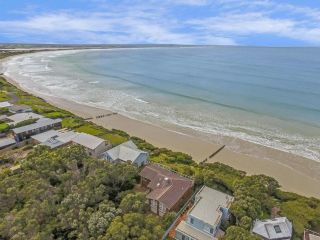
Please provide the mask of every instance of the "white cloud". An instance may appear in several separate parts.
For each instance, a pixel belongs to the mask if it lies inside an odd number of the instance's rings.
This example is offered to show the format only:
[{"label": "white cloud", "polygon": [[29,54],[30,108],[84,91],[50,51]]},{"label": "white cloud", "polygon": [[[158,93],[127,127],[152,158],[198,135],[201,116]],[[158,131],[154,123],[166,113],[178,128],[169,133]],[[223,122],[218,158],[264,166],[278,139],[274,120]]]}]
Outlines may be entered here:
[{"label": "white cloud", "polygon": [[[233,45],[241,43],[245,43],[245,39],[258,34],[263,34],[297,40],[311,44],[320,44],[320,9],[298,6],[277,1],[266,0],[164,0],[160,2],[153,0],[148,1],[138,0],[132,1],[126,0],[120,1],[115,5],[111,5],[109,1],[103,0],[90,0],[96,6],[95,10],[87,12],[75,11],[71,9],[39,14],[24,15],[18,20],[0,20],[0,33],[9,39],[13,38],[32,41],[87,43],[165,43],[188,44],[202,44]],[[184,5],[184,9],[189,8],[187,14],[179,14],[180,5]],[[202,14],[195,14],[199,9]]]},{"label": "white cloud", "polygon": [[248,36],[258,34],[272,34],[277,36],[295,39],[308,42],[312,44],[320,44],[320,26],[310,26],[310,24],[305,22],[288,18],[281,18],[271,17],[264,13],[255,12],[240,14],[225,14],[214,17],[210,17],[202,19],[191,20],[187,22],[202,31],[209,33],[231,34],[233,36]]}]

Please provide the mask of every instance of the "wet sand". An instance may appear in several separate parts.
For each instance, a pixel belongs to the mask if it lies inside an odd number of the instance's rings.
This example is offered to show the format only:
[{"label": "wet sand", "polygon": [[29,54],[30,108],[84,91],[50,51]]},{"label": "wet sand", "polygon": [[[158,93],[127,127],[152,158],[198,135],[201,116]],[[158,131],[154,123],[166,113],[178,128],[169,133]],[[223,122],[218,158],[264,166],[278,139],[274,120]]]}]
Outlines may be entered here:
[{"label": "wet sand", "polygon": [[[96,119],[94,116],[111,113],[110,111],[89,106],[54,97],[32,92],[32,94],[41,97],[50,103],[58,107],[69,111],[84,118],[93,117],[92,121],[104,127],[111,129],[111,128],[120,129],[127,132],[131,135],[139,137],[159,147],[165,147],[177,151],[188,153],[198,162],[202,161],[207,158],[209,162],[220,162],[241,170],[245,171],[249,174],[263,174],[271,176],[278,180],[284,190],[295,192],[307,196],[312,196],[320,198],[320,163],[309,159],[256,144],[232,138],[228,141],[237,142],[237,146],[241,149],[241,154],[230,149],[227,143],[226,147],[213,157],[208,158],[211,154],[217,151],[222,145],[218,143],[199,136],[193,131],[186,129],[178,129],[170,130],[157,126],[132,119],[119,114]],[[8,77],[8,81],[21,88],[18,84]],[[28,91],[26,88],[22,90]]]}]

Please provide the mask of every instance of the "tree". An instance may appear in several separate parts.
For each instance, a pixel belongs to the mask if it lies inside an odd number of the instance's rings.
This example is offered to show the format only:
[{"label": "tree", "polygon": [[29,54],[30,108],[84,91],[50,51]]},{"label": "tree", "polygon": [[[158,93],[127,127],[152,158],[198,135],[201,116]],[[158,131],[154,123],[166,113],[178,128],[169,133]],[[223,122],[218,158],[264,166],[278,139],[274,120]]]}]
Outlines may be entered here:
[{"label": "tree", "polygon": [[226,240],[259,240],[260,238],[251,234],[251,233],[244,229],[240,227],[234,226],[232,226],[227,229],[226,234],[223,239]]},{"label": "tree", "polygon": [[141,193],[129,193],[123,198],[119,206],[119,207],[124,213],[135,212],[144,213],[147,207],[146,201],[145,194]]}]

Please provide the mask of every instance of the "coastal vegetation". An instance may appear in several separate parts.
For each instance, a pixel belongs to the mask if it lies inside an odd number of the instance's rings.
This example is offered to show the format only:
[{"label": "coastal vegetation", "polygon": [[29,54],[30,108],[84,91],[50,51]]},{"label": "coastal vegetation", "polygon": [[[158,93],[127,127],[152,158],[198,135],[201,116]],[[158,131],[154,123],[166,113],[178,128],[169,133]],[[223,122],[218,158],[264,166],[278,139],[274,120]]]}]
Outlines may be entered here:
[{"label": "coastal vegetation", "polygon": [[[82,148],[77,146],[71,146],[52,151],[44,147],[38,147],[30,151],[27,156],[18,160],[22,170],[17,173],[2,169],[0,173],[0,238],[9,239],[124,239],[160,239],[165,230],[169,226],[172,219],[172,213],[162,219],[149,213],[145,204],[145,196],[135,190],[134,186],[138,181],[138,169],[130,165],[124,164],[112,165],[102,161],[88,157]],[[310,198],[283,191],[276,179],[263,175],[257,175],[249,176],[244,172],[220,163],[210,163],[198,164],[187,154],[157,147],[139,138],[130,136],[123,131],[112,129],[106,129],[63,110],[53,106],[42,99],[29,94],[17,88],[0,78],[0,90],[7,93],[8,99],[14,99],[17,103],[31,106],[33,111],[54,118],[62,118],[62,125],[75,131],[88,133],[106,139],[113,145],[119,144],[129,139],[133,140],[138,147],[150,153],[150,161],[157,163],[180,173],[194,178],[196,186],[205,185],[233,195],[235,199],[231,207],[232,218],[222,226],[226,231],[225,240],[253,240],[257,238],[250,234],[250,226],[256,218],[269,218],[274,211],[281,216],[285,216],[294,224],[294,239],[301,239],[304,227],[320,232],[320,199]]]},{"label": "coastal vegetation", "polygon": [[147,213],[144,194],[131,191],[137,182],[137,173],[138,169],[128,164],[122,164],[114,165],[88,157],[83,148],[79,146],[66,147],[52,151],[43,146],[35,148],[21,163],[21,172],[17,174],[7,174],[1,171],[0,178],[0,239],[7,239],[128,239],[151,239],[158,240],[162,235],[166,226],[157,216]]}]

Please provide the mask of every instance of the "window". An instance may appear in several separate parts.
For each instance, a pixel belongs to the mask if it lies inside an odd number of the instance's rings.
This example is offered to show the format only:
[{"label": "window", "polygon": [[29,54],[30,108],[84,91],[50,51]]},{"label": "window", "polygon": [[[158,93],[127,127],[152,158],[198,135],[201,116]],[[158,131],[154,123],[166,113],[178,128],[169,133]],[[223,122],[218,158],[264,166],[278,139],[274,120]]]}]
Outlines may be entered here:
[{"label": "window", "polygon": [[190,218],[190,223],[193,224],[194,222],[194,220],[191,216]]},{"label": "window", "polygon": [[211,226],[210,231],[210,233],[213,234],[214,230]]},{"label": "window", "polygon": [[276,233],[281,233],[281,230],[279,225],[275,225],[274,228]]}]

